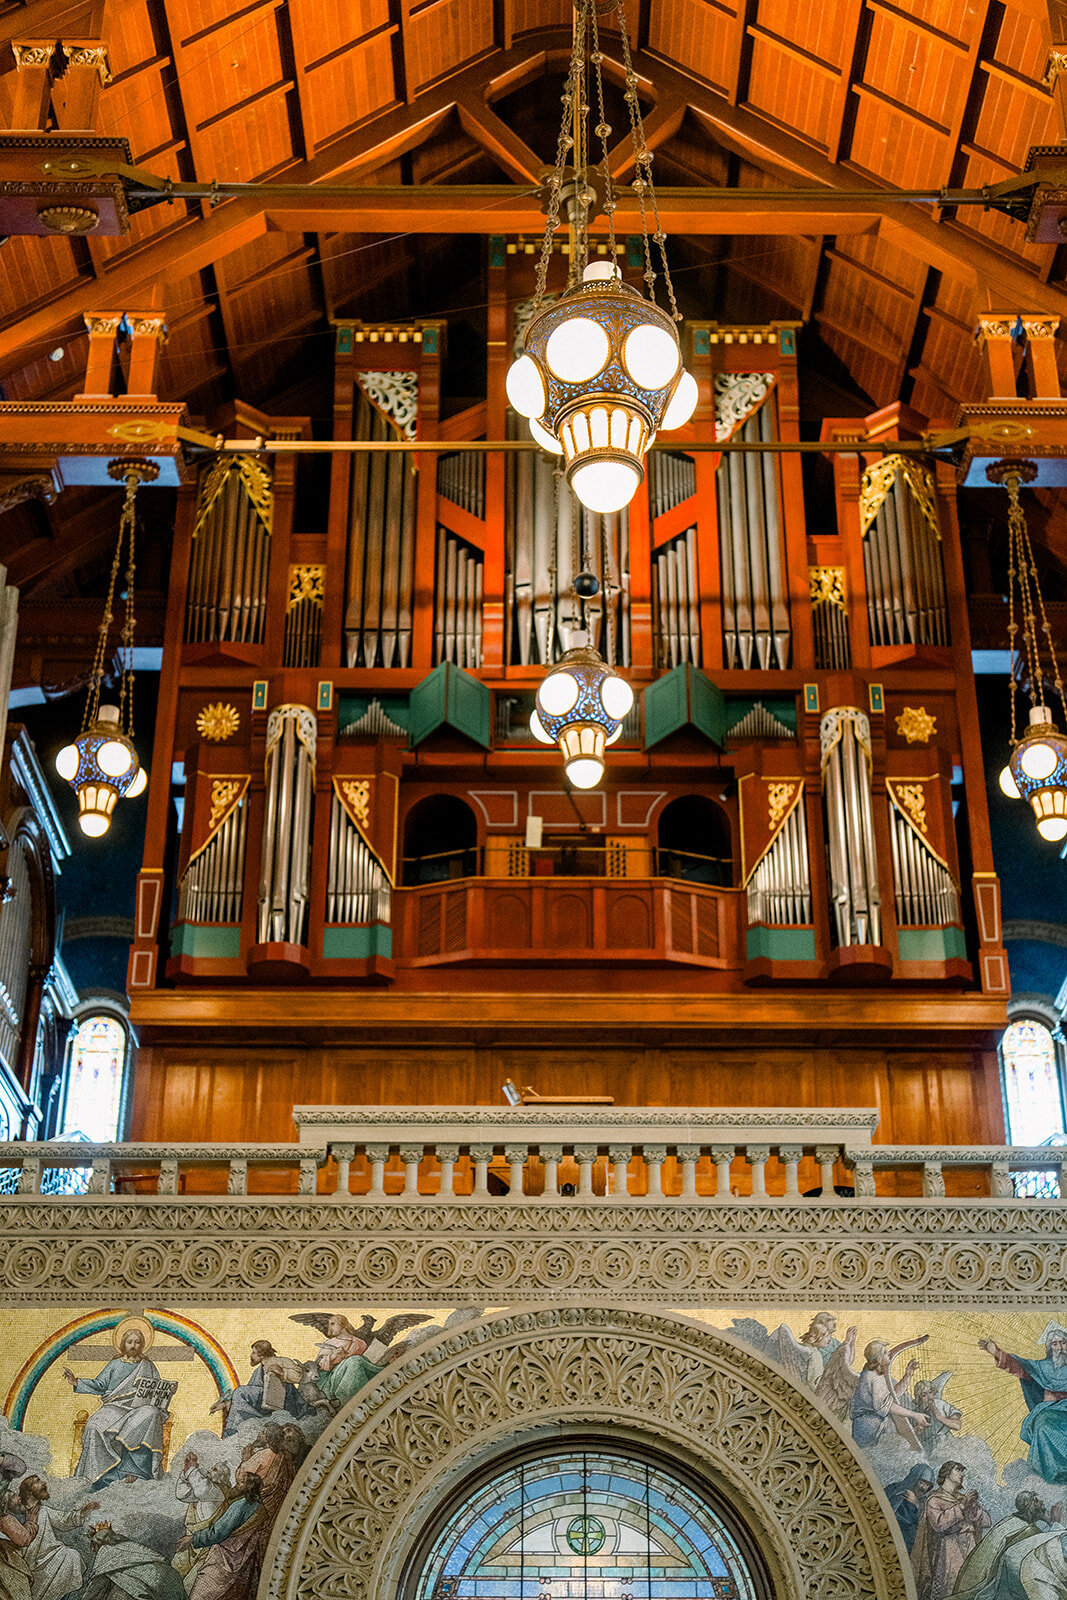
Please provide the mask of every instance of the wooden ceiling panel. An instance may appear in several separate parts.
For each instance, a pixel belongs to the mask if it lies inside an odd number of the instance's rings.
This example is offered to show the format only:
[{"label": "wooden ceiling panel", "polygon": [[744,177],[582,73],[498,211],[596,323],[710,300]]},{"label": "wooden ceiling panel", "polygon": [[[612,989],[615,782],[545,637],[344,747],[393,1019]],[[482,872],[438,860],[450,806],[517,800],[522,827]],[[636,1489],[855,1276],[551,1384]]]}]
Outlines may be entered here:
[{"label": "wooden ceiling panel", "polygon": [[961,96],[966,95],[969,78],[966,53],[961,46],[936,35],[909,19],[880,8],[873,13],[863,81],[901,105],[946,128],[951,126]]},{"label": "wooden ceiling panel", "polygon": [[173,81],[173,67],[169,61],[157,59],[115,81],[101,93],[96,129],[100,134],[114,134],[129,138],[132,158],[136,162],[174,142],[175,132],[168,109],[166,85]]},{"label": "wooden ceiling panel", "polygon": [[1005,76],[991,72],[986,75],[986,86],[972,142],[1010,167],[1021,168],[1031,145],[1057,142],[1058,127],[1056,110],[1047,94]]},{"label": "wooden ceiling panel", "polygon": [[71,242],[64,238],[11,236],[0,245],[0,315],[24,315],[32,306],[57,297],[81,276],[75,260]]},{"label": "wooden ceiling panel", "polygon": [[236,293],[258,280],[264,280],[277,270],[281,262],[304,249],[305,241],[302,235],[291,236],[271,230],[246,246],[231,253],[215,264],[215,275],[220,289],[228,293]]},{"label": "wooden ceiling panel", "polygon": [[876,349],[887,350],[894,347],[908,348],[917,312],[917,300],[915,294],[908,296],[853,266],[842,257],[830,256],[822,282],[821,312],[839,327],[863,329],[863,335]]},{"label": "wooden ceiling panel", "polygon": [[887,183],[904,187],[914,184],[920,174],[945,174],[950,163],[951,147],[947,135],[934,129],[871,93],[859,94],[851,143],[850,160],[856,167]]},{"label": "wooden ceiling panel", "polygon": [[854,381],[878,408],[898,398],[903,373],[904,359],[895,351],[887,349],[874,349],[866,340],[866,330],[863,341],[858,337],[854,328],[845,328],[836,324],[824,313],[816,312],[815,318],[824,342],[848,369]]},{"label": "wooden ceiling panel", "polygon": [[224,297],[222,309],[234,362],[240,367],[253,358],[258,348],[293,326],[304,326],[322,314],[322,307],[301,240],[290,239],[289,243],[297,252],[295,257],[281,263],[276,272],[255,280],[243,290],[231,291]]},{"label": "wooden ceiling panel", "polygon": [[[156,58],[157,46],[147,0],[127,0],[121,11],[121,26],[107,30],[109,67],[115,86],[129,72]],[[107,89],[101,97],[102,103],[111,91]]]},{"label": "wooden ceiling panel", "polygon": [[726,93],[732,87],[726,83],[727,65],[734,53],[732,47],[737,25],[735,8],[703,0],[661,0],[651,10],[649,22],[649,43],[651,49],[679,63],[698,78]]},{"label": "wooden ceiling panel", "polygon": [[418,10],[412,9],[406,33],[406,51],[409,86],[416,89],[423,87],[491,48],[493,44],[493,7],[483,4],[475,5],[466,0],[430,0]]},{"label": "wooden ceiling panel", "polygon": [[776,123],[789,127],[800,136],[824,150],[829,147],[838,97],[839,75],[832,67],[804,56],[784,43],[761,33],[753,36],[747,104]]},{"label": "wooden ceiling panel", "polygon": [[303,123],[309,155],[335,137],[396,102],[391,30],[378,33],[306,71],[298,81]]},{"label": "wooden ceiling panel", "polygon": [[1005,6],[993,52],[993,59],[1000,65],[1035,83],[1039,83],[1044,74],[1048,57],[1049,37],[1047,21],[1040,21],[1036,15],[1027,15],[1013,6]]},{"label": "wooden ceiling panel", "polygon": [[312,66],[381,30],[389,30],[392,19],[389,0],[361,0],[357,7],[351,0],[289,0],[289,14],[292,31],[294,53],[298,67]]},{"label": "wooden ceiling panel", "polygon": [[984,361],[970,327],[962,327],[954,318],[941,314],[936,306],[929,312],[927,332],[922,351],[922,364],[936,375],[946,391],[958,400],[985,396],[989,384],[984,372]]},{"label": "wooden ceiling panel", "polygon": [[[282,0],[269,0],[251,12],[247,12],[176,49],[176,65],[181,79],[183,102],[192,137],[193,130],[216,124],[229,108],[242,106],[286,80],[276,17]],[[197,141],[193,136],[193,149],[197,150]]]},{"label": "wooden ceiling panel", "polygon": [[[512,30],[517,35],[542,27],[556,25],[570,26],[570,20],[573,13],[573,0],[511,0],[507,7]],[[636,10],[635,6],[631,3],[629,10]]]},{"label": "wooden ceiling panel", "polygon": [[196,135],[197,169],[204,176],[217,177],[223,181],[248,181],[276,172],[292,161],[294,155],[289,107],[290,89],[280,84],[251,103],[239,108]]},{"label": "wooden ceiling panel", "polygon": [[[133,251],[150,239],[161,235],[170,229],[180,228],[187,223],[190,213],[188,201],[177,201],[172,204],[164,202],[156,203],[131,215],[129,235],[97,238],[90,237],[87,241],[95,269],[99,272],[111,261]],[[183,147],[174,147],[164,152],[157,152],[151,163],[154,172],[180,180],[180,152]]]},{"label": "wooden ceiling panel", "polygon": [[[969,39],[982,24],[985,10],[983,0],[907,0],[906,9],[909,16],[931,29],[962,41]],[[882,0],[867,0],[871,10],[882,9]],[[892,0],[884,0],[886,8],[893,9]]]},{"label": "wooden ceiling panel", "polygon": [[[772,238],[736,238],[730,241],[730,247],[725,260],[730,273],[739,272],[752,282],[764,284],[770,292],[790,306],[794,315],[809,301],[821,252],[821,240],[798,236],[779,236]],[[762,321],[774,316],[773,310],[764,310],[759,316]]]},{"label": "wooden ceiling panel", "polygon": [[914,247],[908,248],[907,235],[902,235],[900,230],[891,227],[882,232],[852,235],[838,239],[835,244],[835,253],[851,261],[883,281],[910,295],[918,293],[924,284],[927,270],[925,262],[917,255]]},{"label": "wooden ceiling panel", "polygon": [[849,28],[843,25],[850,9],[842,0],[830,0],[818,5],[798,6],[795,0],[759,0],[756,20],[761,31],[777,35],[780,40],[791,42],[813,57],[840,70],[848,63],[852,50],[852,40]]},{"label": "wooden ceiling panel", "polygon": [[50,354],[45,353],[18,372],[5,379],[2,388],[3,397],[8,400],[70,399],[83,388],[88,350],[88,339],[83,327],[82,332],[52,347],[62,352],[58,361],[52,361]]},{"label": "wooden ceiling panel", "polygon": [[[1025,243],[1023,224],[997,212],[984,212],[975,206],[959,213],[958,223],[961,228],[980,234],[1032,268],[1042,278],[1048,273],[1054,259],[1056,247],[1052,245],[1030,244]],[[981,152],[973,152],[968,157],[963,182],[966,187],[977,187],[998,182],[1012,175],[1016,169]],[[1039,287],[1035,282],[1035,293],[1039,294]],[[991,285],[991,291],[996,293],[996,285]]]},{"label": "wooden ceiling panel", "polygon": [[247,21],[250,0],[165,0],[167,18],[172,40],[176,48],[188,46],[200,37],[215,33],[232,20],[238,23],[243,16]]}]

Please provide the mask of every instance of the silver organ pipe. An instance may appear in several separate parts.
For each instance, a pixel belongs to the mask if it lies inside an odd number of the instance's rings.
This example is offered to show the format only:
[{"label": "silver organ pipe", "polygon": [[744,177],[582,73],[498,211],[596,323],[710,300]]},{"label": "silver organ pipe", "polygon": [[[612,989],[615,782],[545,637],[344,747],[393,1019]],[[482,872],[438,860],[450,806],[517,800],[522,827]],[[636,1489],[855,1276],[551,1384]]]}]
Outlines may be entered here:
[{"label": "silver organ pipe", "polygon": [[[949,639],[940,540],[932,522],[935,502],[932,482],[923,468],[909,462],[906,470],[898,458],[890,457],[865,473],[861,493],[861,513],[866,524],[863,541],[871,643],[876,646],[919,645],[948,645]],[[913,483],[923,492],[921,502]]]},{"label": "silver organ pipe", "polygon": [[906,818],[896,797],[891,792],[889,807],[890,836],[894,877],[896,918],[899,926],[945,926],[960,922],[959,890],[949,870]]},{"label": "silver organ pipe", "polygon": [[263,640],[270,542],[270,483],[260,465],[231,458],[216,464],[204,475],[192,549],[186,620],[186,641],[259,643]]},{"label": "silver organ pipe", "polygon": [[[354,455],[350,482],[347,591],[345,621],[347,666],[407,667],[410,656],[414,584],[415,529],[417,476],[412,472],[412,457],[402,452],[368,452]],[[385,441],[394,436],[386,417],[370,403],[358,386],[354,392],[354,438]]]},{"label": "silver organ pipe", "polygon": [[654,451],[649,453],[649,488],[652,518],[659,517],[696,493],[696,478],[695,463],[691,457],[663,451]]},{"label": "silver organ pipe", "polygon": [[335,793],[332,802],[327,887],[326,921],[331,924],[366,924],[390,922],[390,882]]},{"label": "silver organ pipe", "polygon": [[792,810],[754,871],[748,885],[748,919],[750,924],[759,923],[778,926],[811,924],[811,893],[807,830],[804,803],[802,797]]},{"label": "silver organ pipe", "polygon": [[8,851],[7,868],[11,894],[0,907],[0,1055],[12,1073],[16,1069],[25,1003],[31,952],[32,893],[25,844],[17,837]]},{"label": "silver organ pipe", "polygon": [[284,640],[284,665],[288,667],[313,667],[319,664],[320,655],[325,566],[305,564],[290,566]]},{"label": "silver organ pipe", "polygon": [[865,714],[853,707],[837,707],[825,713],[820,724],[825,814],[831,891],[838,945],[881,945],[880,895],[872,814],[869,723]]},{"label": "silver organ pipe", "polygon": [[482,642],[483,554],[439,524],[437,532],[437,551],[434,634],[436,662],[449,661],[463,668],[477,668],[481,664]]},{"label": "silver organ pipe", "polygon": [[284,704],[271,711],[267,724],[266,801],[261,853],[261,869],[258,906],[258,943],[283,942],[299,945],[304,941],[307,908],[316,741],[316,718],[308,707]]},{"label": "silver organ pipe", "polygon": [[246,795],[230,813],[212,839],[192,862],[183,877],[179,889],[178,920],[210,924],[240,924],[243,911],[243,890],[248,807]]},{"label": "silver organ pipe", "polygon": [[687,661],[697,665],[701,663],[697,553],[696,549],[697,529],[692,527],[679,534],[653,553],[653,607],[658,647],[658,665],[665,667],[674,667]]},{"label": "silver organ pipe", "polygon": [[[782,543],[782,518],[777,464],[771,454],[732,452],[720,465],[717,481],[725,663],[727,667],[786,668],[789,660],[791,634]],[[738,436],[749,443],[774,439],[772,400],[767,400],[743,425]]]},{"label": "silver organ pipe", "polygon": [[439,457],[437,473],[437,492],[461,507],[473,516],[484,520],[485,510],[485,454],[479,451],[465,451]]},{"label": "silver organ pipe", "polygon": [[816,668],[831,670],[847,668],[851,663],[850,642],[844,583],[844,568],[811,567],[809,575]]}]

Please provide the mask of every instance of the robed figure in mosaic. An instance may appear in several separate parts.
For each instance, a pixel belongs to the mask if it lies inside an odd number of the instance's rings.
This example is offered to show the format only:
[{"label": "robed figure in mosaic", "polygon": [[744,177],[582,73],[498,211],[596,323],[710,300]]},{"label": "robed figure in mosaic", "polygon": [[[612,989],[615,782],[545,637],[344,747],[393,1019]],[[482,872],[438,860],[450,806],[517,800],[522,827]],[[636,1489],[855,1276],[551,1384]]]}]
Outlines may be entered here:
[{"label": "robed figure in mosaic", "polygon": [[1046,1350],[1044,1359],[1037,1360],[1007,1353],[991,1339],[979,1339],[979,1347],[991,1354],[998,1368],[1019,1378],[1028,1410],[1020,1431],[1020,1438],[1028,1447],[1028,1460],[1032,1470],[1049,1483],[1067,1483],[1067,1329],[1051,1320],[1040,1338]]}]

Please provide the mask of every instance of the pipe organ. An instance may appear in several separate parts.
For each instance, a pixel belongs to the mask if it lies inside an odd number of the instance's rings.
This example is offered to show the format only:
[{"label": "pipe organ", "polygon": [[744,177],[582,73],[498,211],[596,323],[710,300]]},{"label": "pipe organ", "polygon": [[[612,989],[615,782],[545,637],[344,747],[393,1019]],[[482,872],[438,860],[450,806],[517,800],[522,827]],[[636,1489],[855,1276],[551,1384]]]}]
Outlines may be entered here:
[{"label": "pipe organ", "polygon": [[[309,511],[286,439],[312,440],[309,421],[236,412],[247,452],[222,458],[181,491],[171,591],[185,643],[166,657],[130,983],[135,994],[194,983],[265,989],[282,982],[419,994],[534,989],[601,984],[598,971],[614,967],[613,989],[703,995],[772,985],[784,995],[860,980],[896,993],[930,984],[988,998],[1004,992],[1005,970],[977,752],[973,688],[960,667],[968,640],[952,468],[907,453],[916,426],[906,412],[827,422],[824,438],[849,442],[804,496],[808,458],[782,449],[799,439],[796,325],[688,327],[686,359],[702,396],[691,424],[648,454],[646,480],[625,512],[601,518],[578,507],[553,457],[500,447],[523,437],[502,387],[515,312],[530,295],[528,260],[505,252],[489,263],[489,377],[486,398],[447,399],[445,324],[335,325],[333,441],[347,447],[329,458],[329,503]],[[584,569],[598,579],[583,618],[599,651],[625,674],[636,695],[596,791],[568,793],[556,749],[536,743],[528,725],[538,684],[582,620],[571,582]],[[184,825],[175,837],[171,774],[184,784]]]}]

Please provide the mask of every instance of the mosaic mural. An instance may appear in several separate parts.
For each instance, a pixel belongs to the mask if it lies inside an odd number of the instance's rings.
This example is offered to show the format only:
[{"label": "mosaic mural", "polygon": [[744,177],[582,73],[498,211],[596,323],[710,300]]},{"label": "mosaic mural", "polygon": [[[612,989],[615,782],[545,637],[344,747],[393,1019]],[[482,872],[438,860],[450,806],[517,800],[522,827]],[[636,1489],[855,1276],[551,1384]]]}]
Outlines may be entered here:
[{"label": "mosaic mural", "polygon": [[[386,1367],[441,1330],[478,1318],[481,1307],[415,1311],[357,1306],[281,1310],[126,1307],[0,1311],[0,1600],[185,1600],[252,1600],[273,1523],[305,1455],[331,1418]],[[848,1433],[882,1484],[911,1556],[919,1600],[1067,1600],[1067,1315],[904,1311],[825,1307],[802,1312],[711,1309],[676,1313],[727,1331],[779,1367]],[[604,1523],[606,1501],[583,1511],[581,1560],[597,1555],[588,1532]],[[571,1569],[576,1551],[545,1528],[553,1560]],[[514,1538],[502,1528],[493,1549],[496,1566],[512,1561]]]}]

